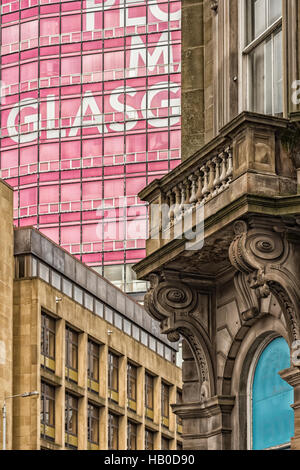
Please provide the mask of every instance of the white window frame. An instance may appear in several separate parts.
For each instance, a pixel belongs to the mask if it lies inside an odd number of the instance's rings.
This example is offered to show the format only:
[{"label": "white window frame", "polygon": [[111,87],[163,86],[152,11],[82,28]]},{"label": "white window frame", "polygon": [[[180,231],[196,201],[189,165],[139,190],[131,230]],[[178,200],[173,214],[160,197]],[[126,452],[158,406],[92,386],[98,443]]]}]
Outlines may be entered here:
[{"label": "white window frame", "polygon": [[[248,111],[252,111],[253,109],[252,91],[251,64],[250,54],[261,44],[281,29],[283,38],[283,15],[272,24],[260,35],[249,43],[247,38],[248,34],[248,0],[240,0],[239,9],[239,34],[240,42],[239,65],[239,75],[241,78],[241,85],[239,89],[239,112]],[[273,48],[274,44],[274,41],[272,41],[272,57],[274,54]],[[274,106],[274,92],[272,95],[272,103]],[[284,10],[284,4],[282,0],[282,14]],[[266,99],[266,93],[264,93],[264,99]],[[284,102],[282,113],[284,114]],[[283,92],[283,100],[284,98],[284,89]],[[282,70],[284,76],[284,69],[283,71]]]}]

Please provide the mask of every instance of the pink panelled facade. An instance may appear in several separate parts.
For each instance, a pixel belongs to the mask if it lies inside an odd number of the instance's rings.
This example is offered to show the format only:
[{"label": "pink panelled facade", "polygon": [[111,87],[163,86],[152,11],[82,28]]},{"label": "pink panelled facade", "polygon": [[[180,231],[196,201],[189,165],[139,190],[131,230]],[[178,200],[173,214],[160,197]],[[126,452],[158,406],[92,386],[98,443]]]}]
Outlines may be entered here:
[{"label": "pink panelled facade", "polygon": [[133,288],[131,265],[145,256],[146,220],[146,208],[137,196],[138,191],[176,166],[180,158],[180,1],[146,0],[25,0],[13,1],[1,0],[1,176],[15,188],[15,225],[33,225],[73,254],[122,286],[125,282],[129,291]]}]

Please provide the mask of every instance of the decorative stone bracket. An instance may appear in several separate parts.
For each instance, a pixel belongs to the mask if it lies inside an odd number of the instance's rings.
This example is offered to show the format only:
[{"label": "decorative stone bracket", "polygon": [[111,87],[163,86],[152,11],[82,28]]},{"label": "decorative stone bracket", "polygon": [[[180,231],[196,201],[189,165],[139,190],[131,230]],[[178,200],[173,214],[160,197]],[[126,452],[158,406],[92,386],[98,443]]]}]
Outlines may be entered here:
[{"label": "decorative stone bracket", "polygon": [[194,287],[185,282],[181,281],[178,273],[168,272],[163,272],[159,274],[152,274],[149,276],[150,288],[145,296],[144,303],[145,308],[152,317],[160,322],[161,332],[168,336],[169,341],[175,342],[179,340],[180,335],[187,341],[193,353],[196,362],[201,389],[199,400],[213,396],[215,392],[215,375],[213,369],[213,352],[210,338],[203,319],[208,316],[209,312],[202,312],[201,293]]},{"label": "decorative stone bracket", "polygon": [[284,233],[284,229],[279,226],[267,227],[266,222],[257,220],[253,228],[249,228],[245,221],[239,220],[234,225],[235,237],[229,249],[229,259],[238,272],[235,277],[235,285],[240,302],[244,309],[241,320],[246,321],[253,319],[261,314],[261,301],[272,293],[277,299],[284,313],[288,328],[290,343],[300,338],[299,332],[300,306],[300,286],[295,267],[295,252]]}]

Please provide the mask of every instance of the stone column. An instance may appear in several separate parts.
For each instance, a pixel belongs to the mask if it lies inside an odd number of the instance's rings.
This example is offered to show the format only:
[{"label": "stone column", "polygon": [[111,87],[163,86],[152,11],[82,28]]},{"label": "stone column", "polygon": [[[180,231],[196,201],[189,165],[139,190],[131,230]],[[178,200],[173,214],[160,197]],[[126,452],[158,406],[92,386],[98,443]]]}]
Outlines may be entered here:
[{"label": "stone column", "polygon": [[290,385],[294,388],[294,404],[291,406],[294,410],[294,436],[291,441],[291,450],[300,450],[300,368],[296,367],[292,367],[279,372],[282,379],[286,381]]}]

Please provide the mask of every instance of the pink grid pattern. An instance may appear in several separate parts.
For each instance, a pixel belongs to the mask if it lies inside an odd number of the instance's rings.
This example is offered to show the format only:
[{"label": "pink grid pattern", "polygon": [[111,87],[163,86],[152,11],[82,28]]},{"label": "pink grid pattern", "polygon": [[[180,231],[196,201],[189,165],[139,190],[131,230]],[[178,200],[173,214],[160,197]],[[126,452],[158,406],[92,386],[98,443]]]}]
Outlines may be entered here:
[{"label": "pink grid pattern", "polygon": [[15,188],[15,225],[33,225],[72,253],[91,265],[133,263],[145,256],[145,239],[147,235],[147,211],[137,194],[143,187],[173,169],[180,160],[180,2],[173,0],[79,0],[32,0],[4,1],[0,7],[1,23],[1,141],[0,165],[1,176]]}]

